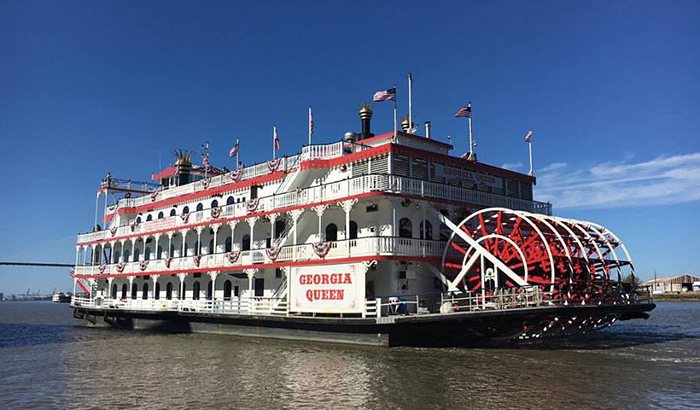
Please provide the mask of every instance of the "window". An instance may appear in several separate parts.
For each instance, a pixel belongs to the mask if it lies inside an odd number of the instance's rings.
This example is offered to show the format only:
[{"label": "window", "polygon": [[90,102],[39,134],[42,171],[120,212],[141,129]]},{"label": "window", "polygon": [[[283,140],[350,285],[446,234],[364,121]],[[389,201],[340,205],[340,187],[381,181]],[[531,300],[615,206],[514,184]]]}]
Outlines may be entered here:
[{"label": "window", "polygon": [[115,284],[113,284],[111,291],[111,297],[112,299],[116,299],[117,291],[117,285]]},{"label": "window", "polygon": [[240,290],[238,285],[235,285],[234,288],[234,296],[238,297],[240,294]]},{"label": "window", "polygon": [[175,209],[171,209],[170,214],[171,217],[176,216],[176,211]]},{"label": "window", "polygon": [[213,282],[211,281],[209,281],[207,287],[207,300],[211,300],[213,296]]},{"label": "window", "polygon": [[134,258],[133,256],[134,262],[141,260],[140,259],[140,251],[139,249],[135,249],[134,252]]},{"label": "window", "polygon": [[366,212],[368,213],[373,212],[377,212],[378,210],[378,204],[373,204],[366,207]]},{"label": "window", "polygon": [[231,205],[235,203],[235,200],[233,196],[229,196],[227,199],[226,203],[227,205]]},{"label": "window", "polygon": [[354,221],[350,221],[350,228],[349,239],[357,239],[358,237],[358,226],[356,222]]},{"label": "window", "polygon": [[168,282],[166,286],[166,299],[171,301],[172,297],[173,286],[171,282]]},{"label": "window", "polygon": [[127,297],[127,285],[125,282],[122,286],[121,293],[121,299],[126,299]]},{"label": "window", "polygon": [[132,284],[131,295],[131,299],[136,299],[137,297],[138,288],[136,283],[134,283]]},{"label": "window", "polygon": [[406,238],[411,238],[412,236],[412,223],[410,219],[406,218],[401,218],[399,224],[399,237]]},{"label": "window", "polygon": [[174,255],[175,245],[171,243],[169,250],[168,257],[174,257]]},{"label": "window", "polygon": [[325,233],[325,241],[337,241],[337,227],[335,224],[331,223],[326,226]]},{"label": "window", "polygon": [[146,247],[144,254],[144,259],[146,260],[150,260],[151,251],[150,247]]},{"label": "window", "polygon": [[231,294],[232,290],[231,282],[230,280],[226,280],[224,284],[224,291],[223,296],[225,300],[231,298]]},{"label": "window", "polygon": [[187,206],[185,206],[182,211],[183,216],[184,214],[188,214],[189,212],[189,207]]},{"label": "window", "polygon": [[114,259],[114,263],[118,263],[120,260],[120,253],[119,251],[115,251]]},{"label": "window", "polygon": [[282,278],[283,274],[282,276],[282,269],[280,268],[276,268],[275,271],[275,277],[278,278]]},{"label": "window", "polygon": [[129,262],[130,260],[130,250],[128,249],[124,251],[124,260],[125,262]]},{"label": "window", "polygon": [[182,282],[181,284],[182,288],[182,292],[179,296],[181,300],[183,300],[185,299],[186,289],[186,283]]},{"label": "window", "polygon": [[162,211],[158,213],[158,219],[162,219],[164,218],[164,214]]},{"label": "window", "polygon": [[149,214],[146,219],[147,223],[148,222],[152,221],[152,216],[153,215]]},{"label": "window", "polygon": [[136,224],[140,224],[141,222],[141,218],[139,215],[136,219]]},{"label": "window", "polygon": [[162,254],[163,250],[162,246],[158,246],[157,251],[156,259],[162,259]]},{"label": "window", "polygon": [[154,294],[154,299],[158,300],[159,298],[160,300],[160,283],[156,283],[155,285]]},{"label": "window", "polygon": [[251,245],[250,236],[247,234],[245,234],[242,239],[241,248],[244,251],[250,250],[251,249]]},{"label": "window", "polygon": [[254,296],[259,297],[265,296],[264,295],[264,279],[262,278],[255,278],[254,287]]},{"label": "window", "polygon": [[147,300],[148,298],[148,290],[149,288],[148,283],[144,283],[143,285],[142,292],[142,298],[143,300]]},{"label": "window", "polygon": [[225,252],[231,252],[232,250],[232,239],[230,236],[226,238],[225,243]]},{"label": "window", "polygon": [[199,300],[200,286],[199,281],[195,281],[193,285],[193,294],[192,299],[195,300]]},{"label": "window", "polygon": [[203,205],[204,204],[200,203],[198,205],[197,203],[196,210],[197,211],[202,211],[204,208],[203,209]]},{"label": "window", "polygon": [[275,223],[275,239],[280,238],[284,233],[286,226],[286,221],[283,219],[277,219]]},{"label": "window", "polygon": [[218,200],[213,200],[211,203],[211,208],[215,208],[218,207]]},{"label": "window", "polygon": [[[424,220],[420,227],[420,237],[421,239],[432,240],[433,238],[433,234],[432,225],[429,221],[425,220]],[[424,230],[424,225],[425,227],[425,233]]]}]

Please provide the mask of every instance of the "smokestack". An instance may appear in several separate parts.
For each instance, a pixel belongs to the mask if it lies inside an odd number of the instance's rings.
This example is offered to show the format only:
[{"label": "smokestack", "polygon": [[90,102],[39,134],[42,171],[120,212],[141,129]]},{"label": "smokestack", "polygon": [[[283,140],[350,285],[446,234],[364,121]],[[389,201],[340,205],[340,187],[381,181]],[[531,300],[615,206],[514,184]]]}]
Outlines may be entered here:
[{"label": "smokestack", "polygon": [[404,117],[401,123],[401,127],[404,132],[408,133],[409,131],[410,126],[410,122],[408,117]]},{"label": "smokestack", "polygon": [[431,138],[431,122],[429,121],[425,121],[425,136],[428,140],[429,139]]},{"label": "smokestack", "polygon": [[362,129],[361,134],[359,140],[369,138],[375,136],[371,131],[371,120],[373,113],[370,104],[363,104],[360,108],[359,114],[361,121],[362,125]]}]

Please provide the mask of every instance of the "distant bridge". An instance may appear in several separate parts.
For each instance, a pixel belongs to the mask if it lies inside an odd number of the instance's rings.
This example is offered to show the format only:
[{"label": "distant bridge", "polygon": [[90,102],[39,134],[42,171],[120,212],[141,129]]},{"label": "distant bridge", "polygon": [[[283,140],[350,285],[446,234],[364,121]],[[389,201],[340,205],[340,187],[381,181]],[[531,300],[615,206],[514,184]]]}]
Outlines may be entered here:
[{"label": "distant bridge", "polygon": [[44,267],[72,267],[76,266],[73,264],[52,263],[38,262],[6,262],[0,261],[0,266],[21,266]]}]

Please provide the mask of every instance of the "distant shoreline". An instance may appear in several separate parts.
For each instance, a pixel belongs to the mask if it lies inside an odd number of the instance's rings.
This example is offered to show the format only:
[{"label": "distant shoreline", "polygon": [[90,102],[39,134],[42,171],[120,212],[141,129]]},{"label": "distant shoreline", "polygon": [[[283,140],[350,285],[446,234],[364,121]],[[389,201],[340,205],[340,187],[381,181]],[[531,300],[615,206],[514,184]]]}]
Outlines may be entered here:
[{"label": "distant shoreline", "polygon": [[700,301],[700,292],[684,292],[680,293],[671,293],[652,295],[652,299],[655,301],[676,301],[680,302],[689,301]]}]

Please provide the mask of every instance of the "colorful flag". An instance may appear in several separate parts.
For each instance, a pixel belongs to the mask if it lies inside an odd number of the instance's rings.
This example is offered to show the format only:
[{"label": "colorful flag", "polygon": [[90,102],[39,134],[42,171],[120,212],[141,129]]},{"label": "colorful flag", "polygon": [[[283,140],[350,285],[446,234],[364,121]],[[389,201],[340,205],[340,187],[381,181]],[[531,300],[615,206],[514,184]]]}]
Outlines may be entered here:
[{"label": "colorful flag", "polygon": [[273,130],[274,146],[274,150],[277,151],[280,149],[280,142],[276,126],[273,126]]},{"label": "colorful flag", "polygon": [[471,103],[470,103],[466,106],[460,107],[456,114],[453,116],[458,117],[471,118],[472,116]]},{"label": "colorful flag", "polygon": [[530,129],[526,135],[525,135],[524,139],[526,143],[530,143],[532,139],[533,135],[532,129],[531,131]]},{"label": "colorful flag", "polygon": [[237,138],[236,144],[230,149],[229,154],[230,159],[239,153],[239,139]]},{"label": "colorful flag", "polygon": [[396,87],[392,87],[392,88],[385,90],[378,91],[374,94],[373,99],[374,102],[378,102],[389,101],[389,100],[394,101],[396,100]]}]

